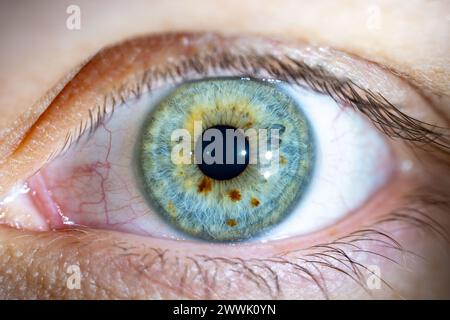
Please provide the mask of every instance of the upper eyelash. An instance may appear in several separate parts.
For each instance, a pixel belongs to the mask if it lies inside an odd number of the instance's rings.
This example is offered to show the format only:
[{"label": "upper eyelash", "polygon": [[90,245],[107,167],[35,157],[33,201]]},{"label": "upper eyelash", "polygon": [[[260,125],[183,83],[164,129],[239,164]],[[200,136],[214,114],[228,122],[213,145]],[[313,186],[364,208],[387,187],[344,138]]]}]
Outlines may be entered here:
[{"label": "upper eyelash", "polygon": [[194,74],[199,77],[208,75],[210,71],[226,70],[236,72],[235,76],[254,77],[263,71],[274,79],[294,84],[323,94],[327,94],[340,104],[356,109],[370,119],[375,126],[389,137],[402,139],[420,146],[432,146],[446,154],[450,154],[450,137],[447,132],[448,128],[444,128],[424,122],[409,116],[400,110],[386,99],[383,95],[363,88],[347,78],[340,79],[320,67],[312,67],[301,61],[286,55],[279,57],[251,52],[244,54],[236,54],[226,51],[217,51],[187,58],[179,58],[178,60],[155,66],[148,70],[143,70],[142,75],[136,75],[133,82],[121,85],[114,91],[104,97],[103,104],[89,111],[89,119],[82,121],[76,129],[68,133],[61,147],[50,156],[49,160],[65,151],[87,133],[92,134],[100,124],[113,114],[116,105],[126,103],[131,99],[138,99],[145,92],[151,92],[154,88],[156,83],[170,81],[175,84],[188,80]]}]

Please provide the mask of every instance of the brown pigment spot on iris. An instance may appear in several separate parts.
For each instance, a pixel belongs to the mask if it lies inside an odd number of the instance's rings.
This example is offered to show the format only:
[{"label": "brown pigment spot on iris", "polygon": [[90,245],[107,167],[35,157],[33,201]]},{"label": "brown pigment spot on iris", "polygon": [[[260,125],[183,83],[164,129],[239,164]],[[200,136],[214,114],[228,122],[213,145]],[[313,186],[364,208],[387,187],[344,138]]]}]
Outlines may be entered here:
[{"label": "brown pigment spot on iris", "polygon": [[251,202],[252,207],[256,207],[259,206],[260,202],[258,199],[254,198],[253,199],[252,197]]},{"label": "brown pigment spot on iris", "polygon": [[233,227],[237,225],[237,221],[234,219],[228,219],[226,223],[228,226]]},{"label": "brown pigment spot on iris", "polygon": [[169,202],[167,206],[167,209],[170,214],[174,216],[176,215],[176,211],[173,203],[171,202]]},{"label": "brown pigment spot on iris", "polygon": [[207,194],[208,193],[212,190],[212,181],[211,179],[207,177],[203,177],[199,185],[198,186],[198,192],[201,193]]},{"label": "brown pigment spot on iris", "polygon": [[251,122],[246,122],[248,123],[244,124],[243,129],[248,129],[252,127],[253,125],[253,123]]},{"label": "brown pigment spot on iris", "polygon": [[281,165],[285,165],[287,162],[286,158],[284,156],[280,156],[280,161]]},{"label": "brown pigment spot on iris", "polygon": [[240,191],[236,189],[233,189],[229,191],[229,196],[232,201],[237,202],[235,201],[240,201],[241,199],[241,195]]}]

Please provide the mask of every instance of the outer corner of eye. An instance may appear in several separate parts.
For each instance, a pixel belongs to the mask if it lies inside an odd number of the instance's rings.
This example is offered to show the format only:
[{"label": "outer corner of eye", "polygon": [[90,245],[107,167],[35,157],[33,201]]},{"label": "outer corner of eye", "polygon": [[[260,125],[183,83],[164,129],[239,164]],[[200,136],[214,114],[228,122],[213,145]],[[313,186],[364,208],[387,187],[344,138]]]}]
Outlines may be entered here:
[{"label": "outer corner of eye", "polygon": [[[248,241],[254,239],[266,241],[310,234],[327,228],[361,208],[387,185],[395,170],[395,162],[389,145],[379,132],[357,111],[340,106],[331,97],[285,82],[260,81],[251,77],[224,77],[219,74],[171,85],[169,89],[153,90],[123,107],[118,106],[112,116],[100,124],[90,136],[82,139],[67,152],[49,163],[26,181],[26,187],[16,189],[0,203],[2,222],[37,229],[56,229],[78,225],[134,233],[151,237],[174,239],[197,239],[216,242]],[[7,212],[21,212],[12,207],[20,205],[33,207],[36,215],[25,214],[12,217]]]}]

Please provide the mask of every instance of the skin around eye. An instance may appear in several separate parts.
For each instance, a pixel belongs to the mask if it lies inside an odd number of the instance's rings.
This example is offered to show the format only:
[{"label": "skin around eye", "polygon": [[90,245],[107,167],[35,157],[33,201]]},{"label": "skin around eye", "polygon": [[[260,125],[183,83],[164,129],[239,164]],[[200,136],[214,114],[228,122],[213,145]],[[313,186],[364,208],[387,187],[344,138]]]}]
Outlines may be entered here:
[{"label": "skin around eye", "polygon": [[[220,245],[211,247],[207,247],[203,245],[196,247],[189,247],[187,245],[175,245],[166,241],[160,240],[154,240],[151,245],[158,248],[162,248],[174,250],[166,256],[163,265],[170,265],[170,272],[168,269],[164,270],[165,279],[161,281],[169,287],[175,290],[176,285],[170,283],[167,279],[172,278],[173,282],[180,279],[175,276],[182,274],[181,269],[177,269],[176,264],[181,263],[181,267],[191,270],[195,270],[195,263],[189,264],[189,254],[193,254],[195,252],[200,252],[205,254],[218,256],[221,255],[232,259],[237,258],[233,262],[239,261],[243,257],[257,259],[259,264],[252,264],[251,269],[255,268],[255,272],[259,268],[263,268],[265,264],[269,263],[272,268],[271,271],[276,270],[280,272],[279,274],[294,274],[295,269],[289,269],[285,267],[283,259],[287,258],[289,255],[289,262],[296,261],[300,261],[297,259],[305,259],[305,255],[298,256],[294,252],[294,248],[298,248],[298,241],[300,240],[294,237],[286,241],[282,241],[272,245],[269,248],[263,245],[256,246],[245,246],[245,248],[236,248],[228,246],[224,246]],[[397,200],[401,194],[408,193],[412,187],[418,185],[416,179],[408,181],[411,182],[409,186],[405,186],[405,180],[401,178],[400,189],[399,184],[395,184],[394,187],[386,188],[388,190],[383,193],[383,197],[381,197],[376,201],[369,203],[367,208],[362,209],[360,217],[338,224],[333,228],[325,232],[319,233],[314,237],[307,239],[302,239],[302,246],[314,245],[335,237],[341,236],[355,229],[356,225],[361,225],[361,220],[365,220],[366,224],[370,221],[373,222],[374,217],[373,213],[376,213],[380,216],[385,215],[390,209],[394,209],[398,207],[398,203]],[[130,251],[127,253],[138,254],[147,253],[152,250],[148,248],[149,242],[141,238],[143,237],[126,237],[122,235],[114,233],[101,233],[107,238],[115,243],[120,243],[120,240],[126,239],[127,246],[128,245],[139,243],[146,243],[134,251]],[[105,244],[105,249],[102,253],[102,257],[97,256],[97,260],[94,256],[85,256],[79,260],[84,269],[90,262],[91,264],[94,260],[96,263],[104,260],[109,262],[108,257],[111,257],[111,252],[118,253],[110,248],[112,247]],[[240,287],[233,287],[231,291],[226,293],[217,289],[214,294],[222,297],[234,293],[234,297],[245,297],[245,295],[252,291],[252,288],[257,291],[256,287],[254,288],[251,285],[245,286],[245,291]],[[114,165],[114,163],[108,163],[108,160],[105,167],[102,163],[96,163],[97,166],[90,167],[88,166],[85,171],[82,170],[78,172],[78,177],[86,176],[87,173],[94,173],[101,177],[105,172],[109,165]],[[304,282],[297,282],[293,285],[294,281],[282,278],[283,288],[287,289],[291,294],[288,293],[288,296],[293,297],[296,289],[299,285],[303,287]],[[195,297],[200,296],[199,291],[205,286],[191,287],[195,281],[186,286]],[[225,275],[231,270],[224,265],[220,264],[219,278],[227,278]],[[414,169],[413,172],[417,173],[417,163],[411,164],[404,166],[405,170],[408,174],[411,174],[411,165]],[[374,243],[372,242],[369,249],[378,254],[387,254],[386,250],[376,249]],[[113,260],[121,265],[126,265],[128,261],[134,266],[138,265],[139,261]],[[107,146],[102,149],[104,159],[110,160],[108,149],[108,144],[104,144]],[[277,256],[278,260],[274,260],[274,256],[281,252],[288,252],[289,254],[281,259]],[[147,256],[151,261],[154,258],[158,259],[157,249],[155,255],[151,254]],[[28,244],[25,241],[18,243],[17,248],[22,248]],[[407,151],[402,149],[402,146],[397,144],[400,153],[404,154],[408,154]],[[111,134],[106,126],[103,134],[107,137]],[[377,234],[379,241],[386,241],[388,240],[381,235]],[[88,183],[81,184],[81,188],[87,188],[92,186]],[[360,232],[354,235],[357,240],[363,237]],[[357,252],[353,252],[353,259],[363,258],[358,256]],[[156,288],[152,293],[146,292],[148,295],[157,296]],[[94,160],[97,155],[93,152],[88,155]],[[86,203],[84,204],[95,204],[95,201],[99,201],[98,198]],[[45,233],[42,239],[42,244],[46,244]],[[16,189],[20,192],[27,192],[27,189]],[[268,297],[272,297],[272,288],[269,291]],[[116,110],[113,117],[118,118],[116,116],[120,111]],[[109,221],[113,224],[116,223],[120,223],[123,221]],[[389,234],[395,234],[394,230],[389,229]],[[74,149],[70,149],[65,155],[69,155]],[[241,265],[243,271],[249,265]],[[239,283],[239,279],[234,279],[234,284]],[[102,279],[99,279],[98,285],[102,285]],[[52,212],[59,214],[58,208]],[[104,263],[98,263],[98,267],[102,265],[106,267]],[[54,159],[53,164],[56,164],[58,159]],[[369,213],[370,211],[371,215],[363,215],[363,213]],[[99,125],[100,131],[102,130],[102,124]],[[125,136],[128,134],[126,129],[124,131]],[[100,192],[100,202],[103,195]],[[316,250],[310,254],[317,254]],[[127,270],[123,269],[123,274],[125,274]],[[188,279],[195,278],[197,277],[193,276],[192,277],[188,277]],[[223,282],[224,285],[219,288],[225,288],[226,286]],[[315,290],[313,289],[307,292],[315,292]],[[148,266],[149,260],[144,263]],[[366,248],[365,254],[370,250]],[[103,185],[106,187],[112,187],[105,184]],[[96,226],[94,221],[91,226]],[[78,104],[77,106],[80,108],[83,106]],[[163,272],[156,272],[157,274],[161,274]],[[145,205],[145,203],[141,203],[141,205]],[[324,256],[328,253],[324,252]],[[302,278],[300,274],[298,278]],[[336,279],[339,277],[334,277],[332,278]],[[123,109],[127,108],[125,105]],[[163,282],[167,280],[168,283]],[[45,121],[45,116],[43,120]],[[369,239],[374,240],[374,238]],[[200,257],[195,258],[200,259]],[[155,272],[155,270],[150,271]]]}]

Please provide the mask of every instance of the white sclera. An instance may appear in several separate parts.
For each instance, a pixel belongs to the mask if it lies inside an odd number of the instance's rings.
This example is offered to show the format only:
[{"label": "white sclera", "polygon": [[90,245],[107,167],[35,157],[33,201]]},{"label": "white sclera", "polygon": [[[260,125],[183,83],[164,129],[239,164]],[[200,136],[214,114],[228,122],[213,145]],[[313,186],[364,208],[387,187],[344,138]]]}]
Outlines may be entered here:
[{"label": "white sclera", "polygon": [[385,184],[392,173],[392,155],[384,137],[362,114],[353,109],[340,106],[329,96],[312,92],[296,87],[288,87],[288,91],[298,102],[301,109],[308,119],[315,136],[316,154],[316,163],[310,186],[290,215],[277,226],[258,238],[264,241],[308,234],[330,226],[360,207],[373,196],[375,192]]}]

